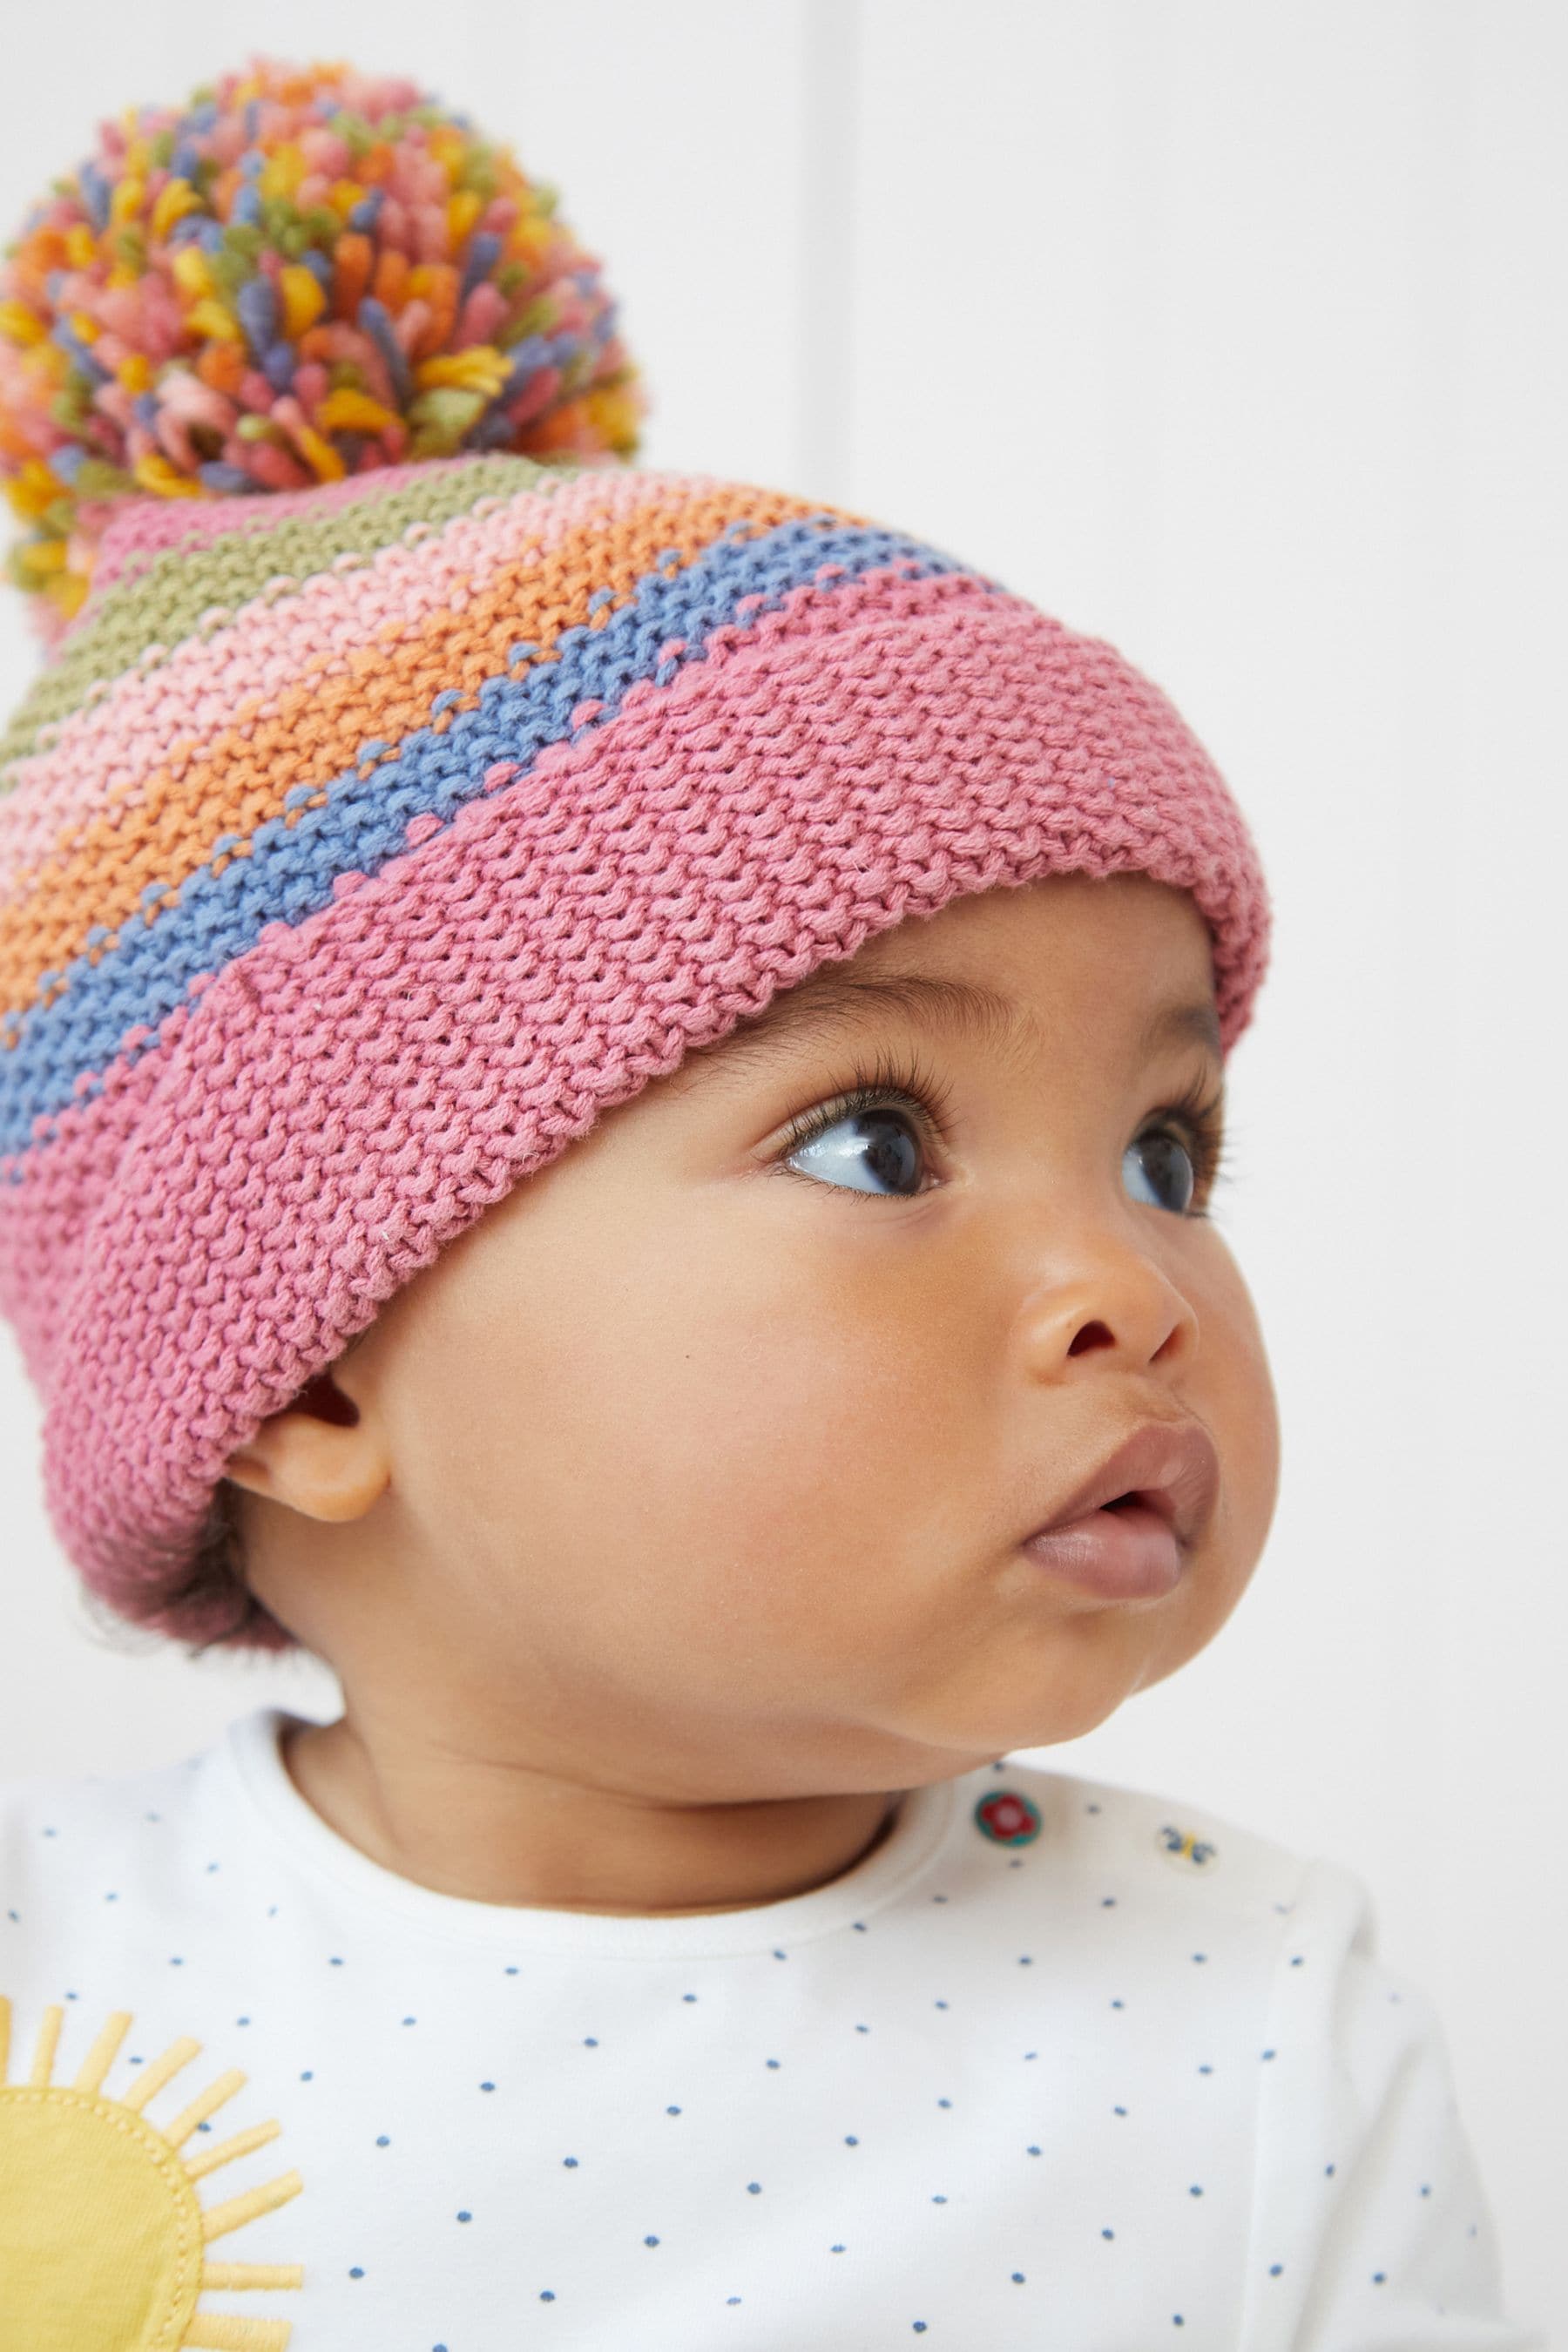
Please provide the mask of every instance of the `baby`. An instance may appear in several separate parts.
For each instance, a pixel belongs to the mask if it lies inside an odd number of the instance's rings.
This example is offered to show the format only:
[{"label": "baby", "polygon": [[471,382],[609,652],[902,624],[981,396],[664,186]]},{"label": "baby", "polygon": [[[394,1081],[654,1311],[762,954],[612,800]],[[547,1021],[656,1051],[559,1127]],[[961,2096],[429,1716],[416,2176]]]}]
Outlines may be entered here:
[{"label": "baby", "polygon": [[33,215],[1,286],[0,446],[30,536],[16,558],[53,656],[11,730],[0,821],[0,1297],[44,1402],[45,1491],[64,1548],[106,1610],[195,1648],[307,1649],[342,1681],[334,1723],[260,1706],[207,1751],[117,1780],[18,1781],[0,1802],[0,2344],[45,2352],[193,2348],[861,2352],[922,2336],[956,2352],[1123,2352],[1173,2339],[1221,2352],[1542,2352],[1501,2310],[1500,2248],[1431,2001],[1374,1956],[1370,1895],[1352,1873],[1161,1797],[1011,1760],[1088,1731],[1215,1639],[1258,1565],[1277,1497],[1277,1411],[1252,1299],[1208,1212],[1222,1169],[1225,1067],[1265,974],[1268,902],[1241,812],[1171,703],[1125,662],[955,558],[865,518],[747,484],[630,468],[644,398],[591,260],[510,158],[405,84],[259,61],[177,109],[125,117]]}]

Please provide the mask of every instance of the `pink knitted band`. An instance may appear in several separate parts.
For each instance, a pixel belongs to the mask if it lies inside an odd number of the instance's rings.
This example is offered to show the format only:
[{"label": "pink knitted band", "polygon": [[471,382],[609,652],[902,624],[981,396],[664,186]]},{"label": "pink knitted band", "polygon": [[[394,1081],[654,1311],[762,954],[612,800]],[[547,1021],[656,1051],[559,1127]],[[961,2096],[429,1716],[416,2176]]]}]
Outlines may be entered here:
[{"label": "pink knitted band", "polygon": [[[137,558],[107,542],[100,588],[13,734],[12,796],[0,803],[3,912],[0,1293],[43,1396],[46,1496],[60,1538],[88,1582],[130,1619],[201,1641],[216,1621],[168,1604],[228,1458],[452,1239],[617,1105],[824,963],[953,898],[1061,873],[1143,872],[1192,894],[1208,924],[1225,1050],[1246,1028],[1266,966],[1270,917],[1247,826],[1209,759],[1162,693],[1117,656],[940,551],[836,509],[705,477],[544,468],[493,457],[436,468],[374,505],[326,495],[282,553],[258,554],[255,508],[221,550],[229,593],[190,578],[213,544]],[[421,530],[395,500],[428,499]],[[99,638],[69,673],[73,641]]]}]

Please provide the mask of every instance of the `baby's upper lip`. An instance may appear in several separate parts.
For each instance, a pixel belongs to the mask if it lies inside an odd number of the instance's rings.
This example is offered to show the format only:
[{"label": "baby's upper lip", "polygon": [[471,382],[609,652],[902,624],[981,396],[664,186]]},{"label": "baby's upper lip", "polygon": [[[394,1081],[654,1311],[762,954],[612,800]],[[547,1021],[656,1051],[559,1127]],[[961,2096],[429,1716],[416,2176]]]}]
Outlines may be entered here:
[{"label": "baby's upper lip", "polygon": [[1059,1527],[1130,1494],[1165,1517],[1183,1544],[1190,1544],[1206,1523],[1217,1496],[1221,1470],[1215,1444],[1201,1423],[1188,1417],[1174,1421],[1149,1420],[1137,1426],[1046,1522],[1041,1522],[1030,1534]]}]

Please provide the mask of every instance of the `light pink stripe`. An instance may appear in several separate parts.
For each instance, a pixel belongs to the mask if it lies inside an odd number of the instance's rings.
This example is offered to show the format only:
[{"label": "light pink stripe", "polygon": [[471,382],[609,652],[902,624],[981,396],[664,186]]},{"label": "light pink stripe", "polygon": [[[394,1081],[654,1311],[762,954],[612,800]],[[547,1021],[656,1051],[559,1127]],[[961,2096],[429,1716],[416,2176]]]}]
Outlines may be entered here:
[{"label": "light pink stripe", "polygon": [[254,599],[235,623],[187,642],[154,668],[123,674],[109,694],[65,720],[50,747],[15,764],[16,789],[0,801],[0,905],[23,898],[52,858],[68,856],[87,823],[116,802],[134,803],[149,780],[166,765],[179,738],[197,748],[237,723],[274,709],[283,689],[337,668],[380,636],[405,636],[433,611],[461,609],[494,567],[522,553],[516,509],[531,500],[537,513],[526,544],[547,555],[574,535],[585,536],[613,517],[634,515],[659,498],[678,515],[716,486],[710,476],[587,473],[546,495],[525,489],[499,511],[458,518],[412,546],[396,540],[365,565],[314,575],[298,591],[268,603]]}]

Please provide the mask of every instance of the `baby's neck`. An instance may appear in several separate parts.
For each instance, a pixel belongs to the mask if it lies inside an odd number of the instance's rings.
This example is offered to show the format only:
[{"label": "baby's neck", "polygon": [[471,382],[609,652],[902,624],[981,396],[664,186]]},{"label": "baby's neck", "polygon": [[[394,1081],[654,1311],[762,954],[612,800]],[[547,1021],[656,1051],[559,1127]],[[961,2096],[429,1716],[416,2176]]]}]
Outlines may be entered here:
[{"label": "baby's neck", "polygon": [[[437,1892],[483,1902],[618,1916],[693,1916],[754,1908],[811,1892],[855,1870],[883,1844],[899,1817],[902,1792],[877,1792],[764,1803],[667,1807],[544,1777],[531,1767],[461,1754],[450,1746],[366,1734],[346,1715],[333,1723],[286,1725],[279,1750],[294,1788],[334,1832],[385,1869]],[[667,1900],[666,1895],[716,1886],[729,1891],[698,1904]]]}]

